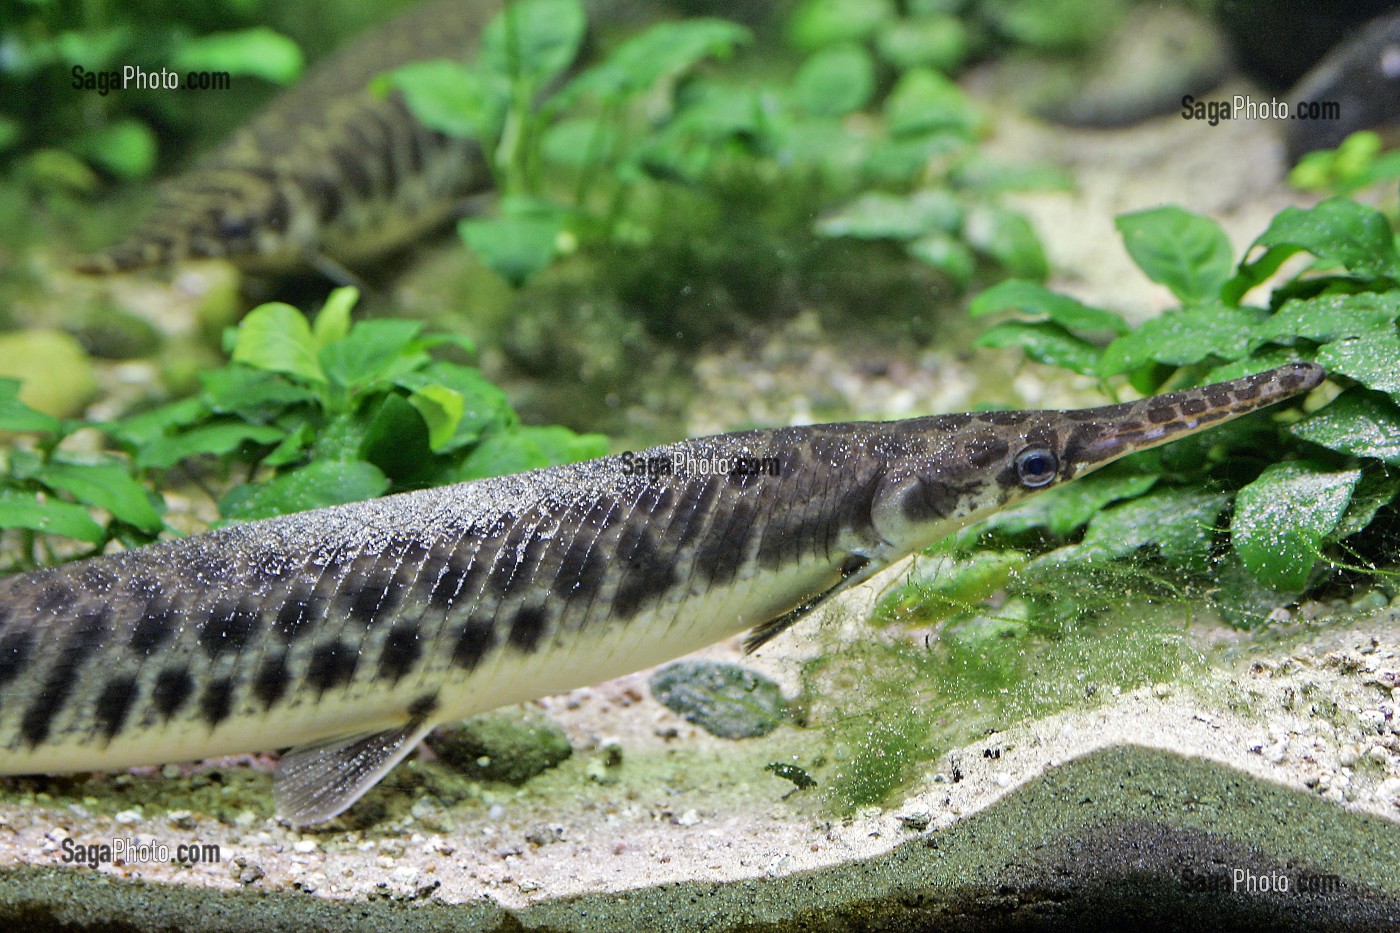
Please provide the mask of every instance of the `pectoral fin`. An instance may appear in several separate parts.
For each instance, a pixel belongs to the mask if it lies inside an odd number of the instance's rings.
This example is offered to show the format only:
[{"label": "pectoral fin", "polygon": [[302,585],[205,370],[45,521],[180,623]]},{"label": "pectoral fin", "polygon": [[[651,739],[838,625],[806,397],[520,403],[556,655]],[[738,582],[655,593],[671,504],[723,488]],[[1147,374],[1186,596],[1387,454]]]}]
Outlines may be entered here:
[{"label": "pectoral fin", "polygon": [[435,723],[414,719],[401,727],[385,731],[354,735],[298,746],[283,754],[274,781],[274,792],[277,814],[301,826],[328,820],[346,810],[414,749]]},{"label": "pectoral fin", "polygon": [[811,597],[787,612],[755,627],[744,641],[744,654],[751,654],[837,594],[864,581],[883,568],[883,564],[863,555],[851,555],[841,569],[841,577],[833,586]]}]

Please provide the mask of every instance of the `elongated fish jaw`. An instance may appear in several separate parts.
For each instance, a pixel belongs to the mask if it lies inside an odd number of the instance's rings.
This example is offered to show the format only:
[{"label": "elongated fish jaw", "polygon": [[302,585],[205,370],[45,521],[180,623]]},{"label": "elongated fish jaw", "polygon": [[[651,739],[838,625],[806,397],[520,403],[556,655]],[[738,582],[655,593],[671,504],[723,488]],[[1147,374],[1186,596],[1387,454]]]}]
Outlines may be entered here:
[{"label": "elongated fish jaw", "polygon": [[893,556],[920,549],[1000,508],[1100,468],[1130,453],[1155,447],[1310,390],[1325,378],[1325,370],[1313,364],[1297,363],[1247,377],[1123,404],[1069,411],[1003,411],[940,416],[895,423],[886,442],[887,473],[875,497],[872,513],[885,555]]}]

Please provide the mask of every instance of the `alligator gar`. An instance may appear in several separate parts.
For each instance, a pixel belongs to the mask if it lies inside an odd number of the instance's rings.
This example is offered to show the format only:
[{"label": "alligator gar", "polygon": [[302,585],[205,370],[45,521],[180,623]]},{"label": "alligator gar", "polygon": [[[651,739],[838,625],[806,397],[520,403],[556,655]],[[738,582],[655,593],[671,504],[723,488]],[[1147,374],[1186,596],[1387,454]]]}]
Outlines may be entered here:
[{"label": "alligator gar", "polygon": [[374,76],[410,61],[435,58],[466,59],[475,54],[483,28],[500,6],[500,0],[436,0],[415,6],[324,60],[194,169],[163,184],[153,213],[126,239],[107,251],[79,259],[75,268],[87,273],[108,273],[176,263],[190,258],[225,258],[250,271],[276,273],[312,266],[332,271],[383,256],[446,222],[468,196],[488,189],[493,184],[481,148],[474,140],[451,137],[426,127],[411,114],[398,91],[381,98],[368,89]]},{"label": "alligator gar", "polygon": [[279,812],[302,824],[328,819],[351,805],[438,723],[604,680],[659,663],[750,629],[749,650],[768,641],[838,592],[995,510],[1126,456],[1309,390],[1326,375],[1313,364],[1292,364],[1257,375],[1128,403],[1071,411],[1004,411],[748,431],[679,442],[643,451],[252,522],[0,580],[0,773],[43,773],[115,768],[286,747],[273,787]]}]

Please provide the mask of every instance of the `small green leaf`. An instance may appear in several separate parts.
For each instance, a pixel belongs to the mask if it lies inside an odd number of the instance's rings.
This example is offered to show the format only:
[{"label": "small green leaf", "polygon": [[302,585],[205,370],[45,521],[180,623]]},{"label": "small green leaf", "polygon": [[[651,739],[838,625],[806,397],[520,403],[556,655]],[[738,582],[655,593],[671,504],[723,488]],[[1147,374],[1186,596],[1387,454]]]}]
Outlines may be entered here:
[{"label": "small green leaf", "polygon": [[457,478],[464,481],[519,472],[602,455],[606,453],[606,439],[599,435],[580,435],[561,427],[528,427],[522,426],[490,434],[483,439],[462,465]]},{"label": "small green leaf", "polygon": [[1155,546],[1164,556],[1186,562],[1203,562],[1208,556],[1219,516],[1228,503],[1228,497],[1180,487],[1172,487],[1157,490],[1100,512],[1091,520],[1083,541],[1076,549],[1080,558],[1119,557],[1143,547]]},{"label": "small green leaf", "polygon": [[1316,361],[1330,371],[1351,377],[1369,388],[1394,394],[1400,394],[1400,338],[1393,329],[1390,333],[1347,338],[1330,343],[1319,350]]},{"label": "small green leaf", "polygon": [[994,514],[979,527],[983,529],[1015,535],[1043,527],[1058,537],[1066,536],[1090,520],[1106,506],[1115,501],[1139,497],[1155,485],[1159,477],[1155,474],[1123,475],[1106,475],[1101,473],[1051,490],[1003,512]]},{"label": "small green leaf", "polygon": [[1152,280],[1166,286],[1185,304],[1200,304],[1217,299],[1233,268],[1232,250],[1228,238],[1218,224],[1209,219],[1174,206],[1166,206],[1117,216],[1115,223],[1133,260]]},{"label": "small green leaf", "polygon": [[953,232],[959,229],[963,220],[963,208],[947,191],[926,189],[909,196],[898,196],[880,192],[868,192],[817,222],[816,229],[823,236],[868,239],[889,239],[912,240],[934,231]]},{"label": "small green leaf", "polygon": [[876,37],[876,47],[883,59],[900,72],[919,67],[932,67],[944,73],[954,73],[961,63],[968,46],[967,28],[957,17],[947,14],[932,14],[917,18],[902,17],[892,22],[887,22]]},{"label": "small green leaf", "polygon": [[1341,540],[1366,529],[1380,510],[1400,498],[1400,473],[1381,471],[1364,471],[1345,513],[1328,537],[1333,541]]},{"label": "small green leaf", "polygon": [[613,122],[591,117],[578,117],[558,121],[546,130],[541,142],[541,153],[545,160],[554,165],[576,170],[580,170],[599,164],[607,154],[617,150],[619,139],[619,127]]},{"label": "small green leaf", "polygon": [[790,16],[788,30],[789,41],[799,50],[810,51],[840,42],[861,42],[869,38],[885,23],[895,20],[895,11],[889,0],[807,0]]},{"label": "small green leaf", "polygon": [[202,398],[212,412],[218,414],[232,414],[255,423],[270,423],[290,407],[315,401],[317,396],[315,392],[278,374],[236,364],[200,374],[199,379],[203,389]]},{"label": "small green leaf", "polygon": [[1298,461],[1272,464],[1254,482],[1239,491],[1231,527],[1233,547],[1247,568],[1264,584],[1288,592],[1301,592],[1320,553],[1319,548],[1325,536],[1332,531],[1344,513],[1362,473],[1359,469],[1331,473],[1319,464]]},{"label": "small green leaf", "polygon": [[869,53],[861,46],[848,43],[828,47],[812,55],[801,67],[793,79],[792,90],[794,102],[806,113],[818,116],[841,116],[863,108],[871,98],[875,85],[875,65]]},{"label": "small green leaf", "polygon": [[419,411],[402,396],[395,392],[384,396],[369,418],[360,453],[361,457],[373,464],[399,488],[414,488],[425,484],[434,467],[428,427]]},{"label": "small green leaf", "polygon": [[504,391],[485,379],[477,369],[444,362],[435,362],[422,371],[408,374],[396,380],[396,384],[412,393],[423,391],[431,387],[442,387],[455,393],[462,399],[462,409],[456,421],[452,436],[444,442],[432,441],[433,450],[438,453],[449,453],[476,443],[486,431],[512,426],[515,422],[514,415]]},{"label": "small green leaf", "polygon": [[576,58],[585,31],[586,17],[580,0],[512,0],[490,23],[483,34],[478,59],[482,67],[505,78],[528,81],[531,87],[540,87],[561,74]]},{"label": "small green leaf", "polygon": [[469,219],[459,222],[458,231],[465,243],[488,266],[513,286],[519,287],[549,266],[558,253],[558,240],[564,228],[563,213],[539,211],[491,219]]},{"label": "small green leaf", "polygon": [[193,70],[226,71],[235,74],[262,78],[280,84],[290,84],[301,74],[303,63],[301,51],[293,40],[266,27],[257,27],[238,31],[215,33],[186,39],[178,45],[173,61],[173,67],[183,72]]},{"label": "small green leaf", "polygon": [[884,112],[889,131],[893,135],[912,135],[940,131],[953,131],[970,138],[982,120],[980,113],[957,84],[939,73],[928,69],[914,69],[904,73],[898,80],[885,101]]},{"label": "small green leaf", "polygon": [[1325,407],[1289,428],[1290,432],[1302,439],[1347,454],[1378,459],[1400,466],[1400,406],[1385,395],[1355,388],[1343,393]]},{"label": "small green leaf", "polygon": [[389,482],[375,466],[362,461],[328,461],[322,460],[281,475],[267,482],[236,487],[220,500],[220,511],[226,520],[249,521],[373,498],[383,494],[389,488]]},{"label": "small green leaf", "polygon": [[273,302],[258,306],[248,313],[237,329],[237,337],[232,356],[233,360],[263,370],[290,374],[315,383],[325,383],[326,377],[317,359],[315,342],[306,319],[298,309],[283,303]]},{"label": "small green leaf", "polygon": [[83,507],[51,497],[40,498],[36,494],[11,490],[0,490],[0,528],[24,528],[47,534],[54,534],[96,545],[102,543],[106,537],[104,530],[91,517]]},{"label": "small green leaf", "polygon": [[459,63],[443,60],[431,60],[408,64],[394,70],[372,85],[379,93],[386,93],[393,87],[402,93],[406,104],[417,119],[430,128],[454,137],[491,141],[500,136],[510,96],[509,82],[499,76],[487,75]]},{"label": "small green leaf", "polygon": [[106,509],[117,519],[150,534],[157,534],[162,528],[161,514],[153,504],[147,490],[130,476],[126,469],[117,464],[50,463],[37,471],[34,478],[50,488],[67,492],[84,505]]},{"label": "small green leaf", "polygon": [[983,205],[969,211],[964,228],[964,238],[970,246],[998,262],[1012,277],[1039,280],[1048,276],[1048,265],[1041,243],[1028,219],[1018,211],[991,205]]},{"label": "small green leaf", "polygon": [[327,344],[319,353],[320,364],[327,377],[334,383],[358,393],[387,385],[405,373],[414,371],[429,362],[429,355],[417,347],[415,340],[422,327],[421,322],[392,319],[378,319],[359,323],[351,328],[345,338]]},{"label": "small green leaf", "polygon": [[969,312],[975,318],[1005,310],[1013,310],[1026,314],[1044,317],[1070,330],[1092,332],[1107,331],[1120,335],[1128,334],[1130,328],[1118,313],[1085,305],[1071,297],[1055,292],[1036,282],[1017,279],[1007,279],[981,293],[970,305]]},{"label": "small green leaf", "polygon": [[1343,197],[1333,197],[1309,209],[1288,207],[1275,216],[1269,227],[1250,248],[1267,247],[1266,252],[1254,262],[1241,266],[1238,283],[1232,283],[1232,288],[1239,289],[1262,280],[1270,274],[1290,255],[1301,250],[1312,254],[1325,262],[1338,264],[1361,276],[1400,278],[1400,263],[1389,222],[1380,212]]},{"label": "small green leaf", "polygon": [[352,287],[343,287],[333,290],[315,319],[312,330],[317,350],[323,349],[328,343],[346,338],[349,332],[351,311],[360,297],[359,289]]},{"label": "small green leaf", "polygon": [[148,177],[154,170],[158,153],[158,147],[155,135],[145,124],[133,119],[117,121],[80,137],[72,145],[73,151],[122,180],[138,180]]},{"label": "small green leaf", "polygon": [[960,287],[966,286],[972,279],[976,269],[976,259],[970,248],[956,237],[941,231],[934,231],[906,244],[906,251],[916,259],[944,272]]},{"label": "small green leaf", "polygon": [[204,454],[222,455],[230,453],[246,443],[263,445],[279,443],[283,437],[283,431],[275,426],[250,424],[240,421],[217,421],[187,430],[173,436],[154,439],[139,447],[135,454],[135,462],[138,469],[167,468],[189,457]]},{"label": "small green leaf", "polygon": [[1167,313],[1146,322],[1129,334],[1114,340],[1103,352],[1098,364],[1098,376],[1105,378],[1134,370],[1150,362],[1179,366],[1193,364],[1214,356],[1227,360],[1239,359],[1247,354],[1258,312],[1216,306],[1191,308]]},{"label": "small green leaf", "polygon": [[22,433],[35,432],[58,433],[62,428],[62,424],[58,419],[30,407],[18,399],[21,384],[19,380],[0,377],[0,431],[18,432]]},{"label": "small green leaf", "polygon": [[989,329],[978,337],[973,346],[996,348],[1017,346],[1036,361],[1086,375],[1094,375],[1100,351],[1098,347],[1072,334],[1058,324],[1050,321],[1032,322],[1013,322],[1001,323]]},{"label": "small green leaf", "polygon": [[419,412],[428,428],[430,448],[436,453],[442,453],[453,440],[464,409],[464,400],[460,393],[440,385],[428,385],[414,392],[407,401]]},{"label": "small green leaf", "polygon": [[206,417],[211,410],[200,397],[191,397],[107,424],[104,428],[129,451],[134,451],[164,438],[175,429],[190,425]]},{"label": "small green leaf", "polygon": [[624,42],[602,62],[586,70],[571,81],[549,102],[552,109],[571,107],[580,97],[593,96],[606,100],[616,100],[648,90],[664,78],[680,76],[708,57],[728,57],[736,47],[749,41],[750,33],[742,26],[724,19],[696,18],[683,21],[659,24]]}]

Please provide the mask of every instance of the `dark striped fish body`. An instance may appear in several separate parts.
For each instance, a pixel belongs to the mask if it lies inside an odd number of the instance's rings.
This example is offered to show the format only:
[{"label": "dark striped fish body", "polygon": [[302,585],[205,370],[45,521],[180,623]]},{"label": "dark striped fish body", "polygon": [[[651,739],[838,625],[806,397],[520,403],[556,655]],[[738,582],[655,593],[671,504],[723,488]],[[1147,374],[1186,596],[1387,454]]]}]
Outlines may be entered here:
[{"label": "dark striped fish body", "polygon": [[382,99],[367,88],[374,76],[410,61],[438,58],[464,60],[474,54],[483,27],[499,7],[499,0],[436,0],[413,8],[329,57],[193,170],[164,184],[152,214],[122,244],[77,262],[81,272],[104,273],[168,264],[191,258],[226,258],[252,271],[283,272],[325,261],[351,265],[383,256],[446,221],[468,195],[490,188],[491,180],[480,148],[474,141],[449,137],[426,127],[411,115],[397,91]]},{"label": "dark striped fish body", "polygon": [[1130,453],[1317,385],[1322,371],[1299,364],[1223,385],[1084,412],[1002,412],[746,432],[684,442],[625,455],[260,521],[0,581],[0,774],[116,768],[291,745],[276,782],[280,810],[301,823],[330,818],[354,801],[438,722],[591,683],[663,661],[751,628],[751,646],[767,640],[831,595],[994,509]]}]

